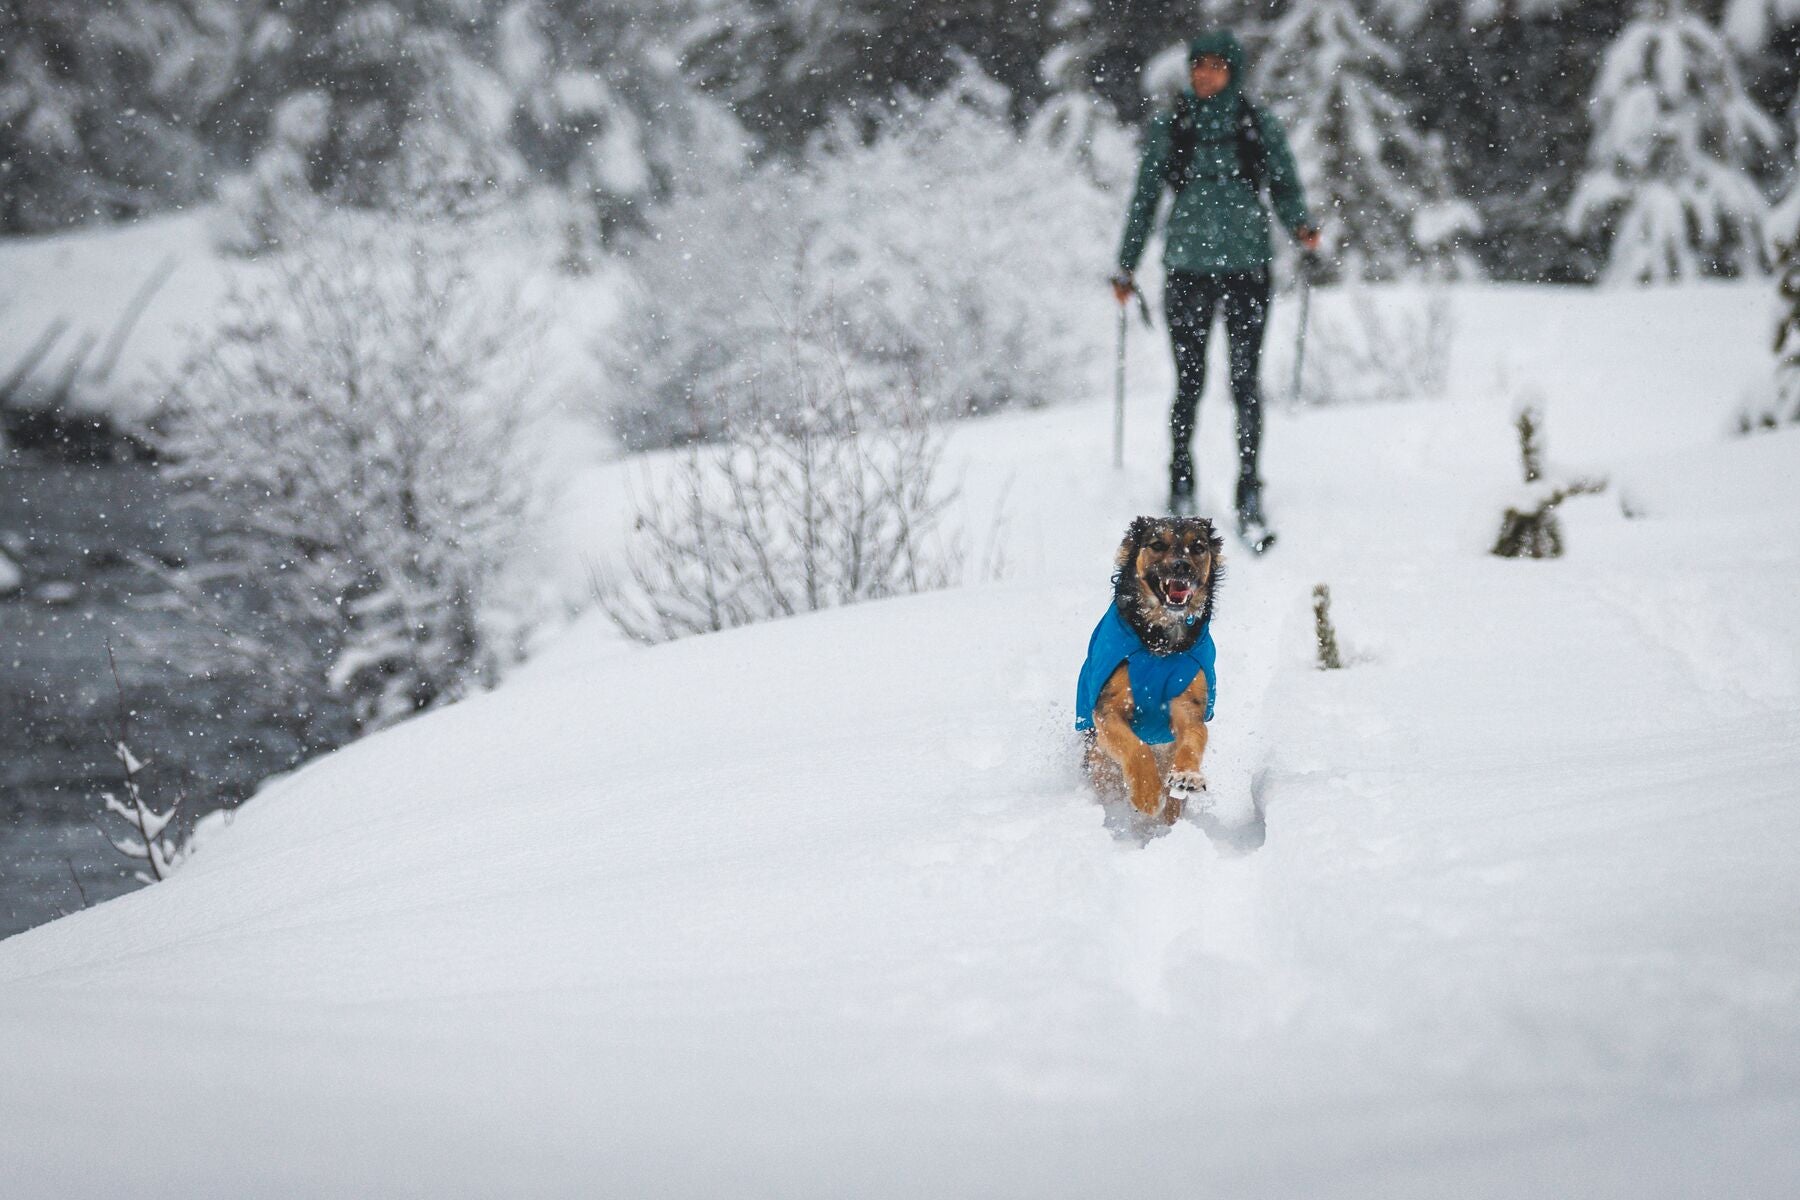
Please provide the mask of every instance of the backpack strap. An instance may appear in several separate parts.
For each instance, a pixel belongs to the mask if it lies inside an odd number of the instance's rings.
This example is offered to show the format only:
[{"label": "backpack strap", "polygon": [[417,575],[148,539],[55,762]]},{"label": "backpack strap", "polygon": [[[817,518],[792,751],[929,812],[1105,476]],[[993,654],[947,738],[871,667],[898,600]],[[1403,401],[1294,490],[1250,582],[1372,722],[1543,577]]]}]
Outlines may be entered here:
[{"label": "backpack strap", "polygon": [[[1265,186],[1267,173],[1267,150],[1254,104],[1240,92],[1235,120],[1238,172],[1259,194]],[[1176,101],[1169,129],[1170,150],[1163,167],[1163,179],[1176,195],[1180,195],[1192,181],[1192,169],[1197,140],[1191,108],[1184,97]]]},{"label": "backpack strap", "polygon": [[1197,138],[1191,108],[1182,97],[1174,103],[1173,116],[1169,127],[1170,149],[1163,168],[1164,181],[1178,197],[1192,181],[1192,164]]},{"label": "backpack strap", "polygon": [[1267,183],[1267,145],[1264,141],[1255,105],[1240,91],[1237,115],[1237,150],[1240,174],[1250,183],[1254,191],[1260,193]]}]

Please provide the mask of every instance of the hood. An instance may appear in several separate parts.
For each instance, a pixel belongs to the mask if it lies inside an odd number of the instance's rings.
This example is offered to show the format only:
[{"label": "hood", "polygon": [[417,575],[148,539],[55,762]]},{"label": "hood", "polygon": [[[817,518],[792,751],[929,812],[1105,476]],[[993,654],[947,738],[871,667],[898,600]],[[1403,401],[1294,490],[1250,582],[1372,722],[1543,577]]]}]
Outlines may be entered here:
[{"label": "hood", "polygon": [[1220,106],[1235,109],[1237,98],[1242,89],[1246,68],[1246,56],[1243,46],[1230,30],[1219,30],[1200,34],[1188,44],[1188,59],[1190,63],[1203,55],[1214,55],[1224,58],[1230,69],[1230,83],[1215,99],[1224,103]]}]

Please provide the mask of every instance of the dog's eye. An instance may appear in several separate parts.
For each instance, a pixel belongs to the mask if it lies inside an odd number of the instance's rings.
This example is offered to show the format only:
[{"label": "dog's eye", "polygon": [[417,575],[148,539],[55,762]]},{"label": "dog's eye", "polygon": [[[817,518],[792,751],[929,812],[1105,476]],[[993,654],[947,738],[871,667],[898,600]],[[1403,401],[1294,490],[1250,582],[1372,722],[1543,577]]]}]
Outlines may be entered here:
[{"label": "dog's eye", "polygon": [[1166,552],[1169,548],[1169,544],[1166,540],[1158,539],[1149,543],[1149,548],[1154,551],[1160,553]]}]

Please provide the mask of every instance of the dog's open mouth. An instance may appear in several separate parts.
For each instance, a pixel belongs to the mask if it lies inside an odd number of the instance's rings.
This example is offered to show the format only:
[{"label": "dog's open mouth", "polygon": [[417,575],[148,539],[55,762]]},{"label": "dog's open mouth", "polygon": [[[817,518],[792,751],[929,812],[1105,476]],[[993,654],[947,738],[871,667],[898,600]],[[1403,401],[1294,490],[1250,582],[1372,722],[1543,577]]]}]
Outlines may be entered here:
[{"label": "dog's open mouth", "polygon": [[1170,607],[1184,607],[1195,593],[1197,585],[1193,580],[1177,577],[1163,580],[1161,585],[1165,604]]}]

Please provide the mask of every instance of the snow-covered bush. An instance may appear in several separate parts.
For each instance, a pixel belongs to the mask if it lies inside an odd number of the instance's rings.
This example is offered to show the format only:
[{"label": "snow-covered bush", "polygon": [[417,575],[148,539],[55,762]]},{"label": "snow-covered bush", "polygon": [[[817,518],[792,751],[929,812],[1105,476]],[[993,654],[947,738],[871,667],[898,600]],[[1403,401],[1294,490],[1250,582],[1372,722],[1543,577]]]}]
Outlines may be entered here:
[{"label": "snow-covered bush", "polygon": [[1595,232],[1609,243],[1606,279],[1613,282],[1654,282],[1712,274],[1740,274],[1759,271],[1765,266],[1767,203],[1752,172],[1759,155],[1778,141],[1777,128],[1746,91],[1731,51],[1717,31],[1678,0],[1641,0],[1636,16],[1607,52],[1599,68],[1590,103],[1593,128],[1586,173],[1567,207],[1566,222],[1571,233]]},{"label": "snow-covered bush", "polygon": [[[1440,287],[1417,290],[1388,286],[1367,287],[1351,283],[1320,296],[1336,303],[1314,305],[1297,403],[1313,406],[1440,398],[1446,393],[1455,329],[1450,298]],[[1292,378],[1292,361],[1279,352],[1271,360],[1272,377],[1285,383]]]},{"label": "snow-covered bush", "polygon": [[1408,106],[1389,84],[1402,66],[1401,53],[1375,33],[1353,0],[1297,0],[1268,32],[1254,79],[1256,98],[1272,107],[1284,123],[1328,261],[1341,261],[1351,278],[1390,279],[1422,268],[1437,276],[1475,274],[1476,268],[1465,242],[1481,228],[1477,211],[1453,191],[1441,137],[1420,131]]},{"label": "snow-covered bush", "polygon": [[1117,206],[1084,170],[1074,147],[1051,136],[1022,137],[1008,121],[1005,91],[967,68],[958,85],[929,100],[904,97],[872,132],[842,118],[815,139],[803,165],[772,164],[666,207],[629,254],[642,293],[613,355],[620,388],[610,407],[615,427],[629,446],[653,446],[718,435],[729,404],[755,386],[765,348],[797,342],[802,360],[825,363],[841,355],[856,388],[922,393],[940,415],[966,415],[1015,405],[1038,406],[1083,394],[1104,357],[1106,323],[1097,303],[1118,220]]},{"label": "snow-covered bush", "polygon": [[641,641],[656,642],[862,601],[948,586],[960,570],[962,548],[939,529],[942,513],[955,494],[939,480],[942,440],[915,394],[877,396],[851,385],[844,372],[793,359],[768,374],[768,391],[750,396],[727,415],[720,446],[687,445],[666,476],[645,486],[623,572],[596,577],[596,599],[623,632]]},{"label": "snow-covered bush", "polygon": [[175,574],[184,595],[229,634],[223,643],[283,690],[288,707],[308,726],[344,712],[357,728],[379,726],[482,685],[513,651],[511,619],[497,598],[502,567],[530,512],[520,399],[532,322],[518,306],[474,280],[442,230],[340,219],[320,226],[300,251],[277,257],[234,298],[217,333],[199,346],[171,390],[163,453],[176,481],[207,492],[207,503],[226,519],[201,558]]}]

